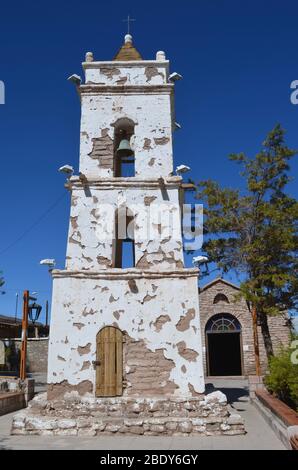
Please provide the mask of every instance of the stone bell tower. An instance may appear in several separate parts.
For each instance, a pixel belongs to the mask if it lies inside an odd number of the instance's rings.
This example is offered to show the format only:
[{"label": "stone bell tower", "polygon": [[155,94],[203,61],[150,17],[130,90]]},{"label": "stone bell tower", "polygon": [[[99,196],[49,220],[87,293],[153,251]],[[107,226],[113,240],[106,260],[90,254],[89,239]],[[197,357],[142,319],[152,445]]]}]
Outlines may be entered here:
[{"label": "stone bell tower", "polygon": [[124,44],[112,61],[95,61],[92,53],[87,53],[83,67],[85,74],[85,83],[78,86],[81,103],[80,167],[78,176],[72,176],[67,186],[71,193],[71,209],[65,270],[53,270],[53,293],[48,372],[48,399],[60,398],[68,394],[89,397],[120,397],[124,400],[144,398],[187,398],[199,396],[204,392],[204,385],[197,282],[198,270],[184,268],[181,223],[182,177],[173,175],[174,85],[169,79],[169,62],[162,51],[156,53],[156,60],[143,60],[133,45],[131,36],[126,34]]}]

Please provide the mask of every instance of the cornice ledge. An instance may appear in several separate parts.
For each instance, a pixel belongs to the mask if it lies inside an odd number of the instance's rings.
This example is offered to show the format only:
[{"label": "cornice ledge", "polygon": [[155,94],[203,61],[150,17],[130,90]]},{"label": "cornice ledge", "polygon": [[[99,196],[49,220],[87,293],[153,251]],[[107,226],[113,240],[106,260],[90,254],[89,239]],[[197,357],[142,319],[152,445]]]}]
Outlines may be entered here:
[{"label": "cornice ledge", "polygon": [[143,270],[135,268],[124,269],[112,268],[99,271],[81,270],[52,270],[51,273],[53,278],[64,278],[89,279],[119,280],[140,279],[151,279],[174,278],[183,278],[198,277],[199,271],[197,268],[187,268],[172,270]]},{"label": "cornice ledge", "polygon": [[83,69],[97,69],[101,67],[109,67],[116,68],[123,67],[128,68],[137,66],[141,66],[145,67],[149,65],[153,65],[157,67],[160,66],[168,66],[169,64],[169,60],[159,61],[152,59],[150,60],[141,60],[119,61],[113,61],[115,60],[109,61],[98,61],[86,62],[82,62],[82,65]]},{"label": "cornice ledge", "polygon": [[144,93],[148,94],[161,93],[172,93],[174,89],[174,84],[169,84],[155,85],[151,84],[143,85],[104,85],[93,83],[87,83],[79,86],[78,89],[79,94],[83,95],[86,94],[90,94],[98,92],[113,94],[127,94]]},{"label": "cornice ledge", "polygon": [[87,177],[83,180],[76,176],[70,178],[68,183],[65,184],[68,189],[84,189],[86,186],[91,187],[99,187],[108,189],[129,187],[154,188],[172,187],[175,188],[180,187],[183,183],[183,179],[179,176],[170,176],[166,178],[162,177],[153,179],[152,178],[148,179],[131,177],[129,178],[120,177],[110,178],[105,178]]}]

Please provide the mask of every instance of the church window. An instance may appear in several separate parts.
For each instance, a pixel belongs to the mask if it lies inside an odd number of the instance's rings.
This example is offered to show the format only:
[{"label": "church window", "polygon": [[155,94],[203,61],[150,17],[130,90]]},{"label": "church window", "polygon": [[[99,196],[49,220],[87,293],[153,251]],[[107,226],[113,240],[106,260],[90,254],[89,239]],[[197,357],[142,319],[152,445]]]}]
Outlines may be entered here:
[{"label": "church window", "polygon": [[232,315],[228,314],[217,314],[219,315],[214,315],[207,323],[206,328],[206,332],[213,333],[221,333],[228,332],[239,331],[241,330],[241,326],[237,318]]},{"label": "church window", "polygon": [[218,304],[216,303],[222,302],[229,303],[229,301],[227,297],[227,296],[222,293],[218,293],[215,297],[213,303],[214,304]]}]

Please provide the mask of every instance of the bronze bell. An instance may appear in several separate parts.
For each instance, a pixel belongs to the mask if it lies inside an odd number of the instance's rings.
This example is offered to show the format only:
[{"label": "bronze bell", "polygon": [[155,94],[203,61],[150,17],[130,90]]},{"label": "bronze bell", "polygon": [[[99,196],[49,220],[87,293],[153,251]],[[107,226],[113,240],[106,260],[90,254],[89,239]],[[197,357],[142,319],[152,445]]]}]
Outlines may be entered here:
[{"label": "bronze bell", "polygon": [[130,145],[129,140],[125,138],[123,138],[120,142],[120,143],[117,150],[117,155],[122,157],[129,156],[133,155],[134,153],[131,148]]}]

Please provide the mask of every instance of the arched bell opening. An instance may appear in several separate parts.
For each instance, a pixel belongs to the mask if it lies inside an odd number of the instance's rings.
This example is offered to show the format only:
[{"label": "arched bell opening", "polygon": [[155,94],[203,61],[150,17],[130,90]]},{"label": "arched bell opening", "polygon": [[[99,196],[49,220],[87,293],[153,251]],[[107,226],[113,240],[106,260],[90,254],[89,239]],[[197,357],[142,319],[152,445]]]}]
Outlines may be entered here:
[{"label": "arched bell opening", "polygon": [[135,123],[131,120],[127,118],[122,118],[117,120],[114,126],[114,177],[131,177],[135,176],[135,156],[134,151],[131,146],[131,138],[134,134]]},{"label": "arched bell opening", "polygon": [[113,264],[115,268],[126,268],[135,267],[135,236],[134,215],[132,211],[125,206],[118,208],[115,212],[115,231],[114,262]]}]

